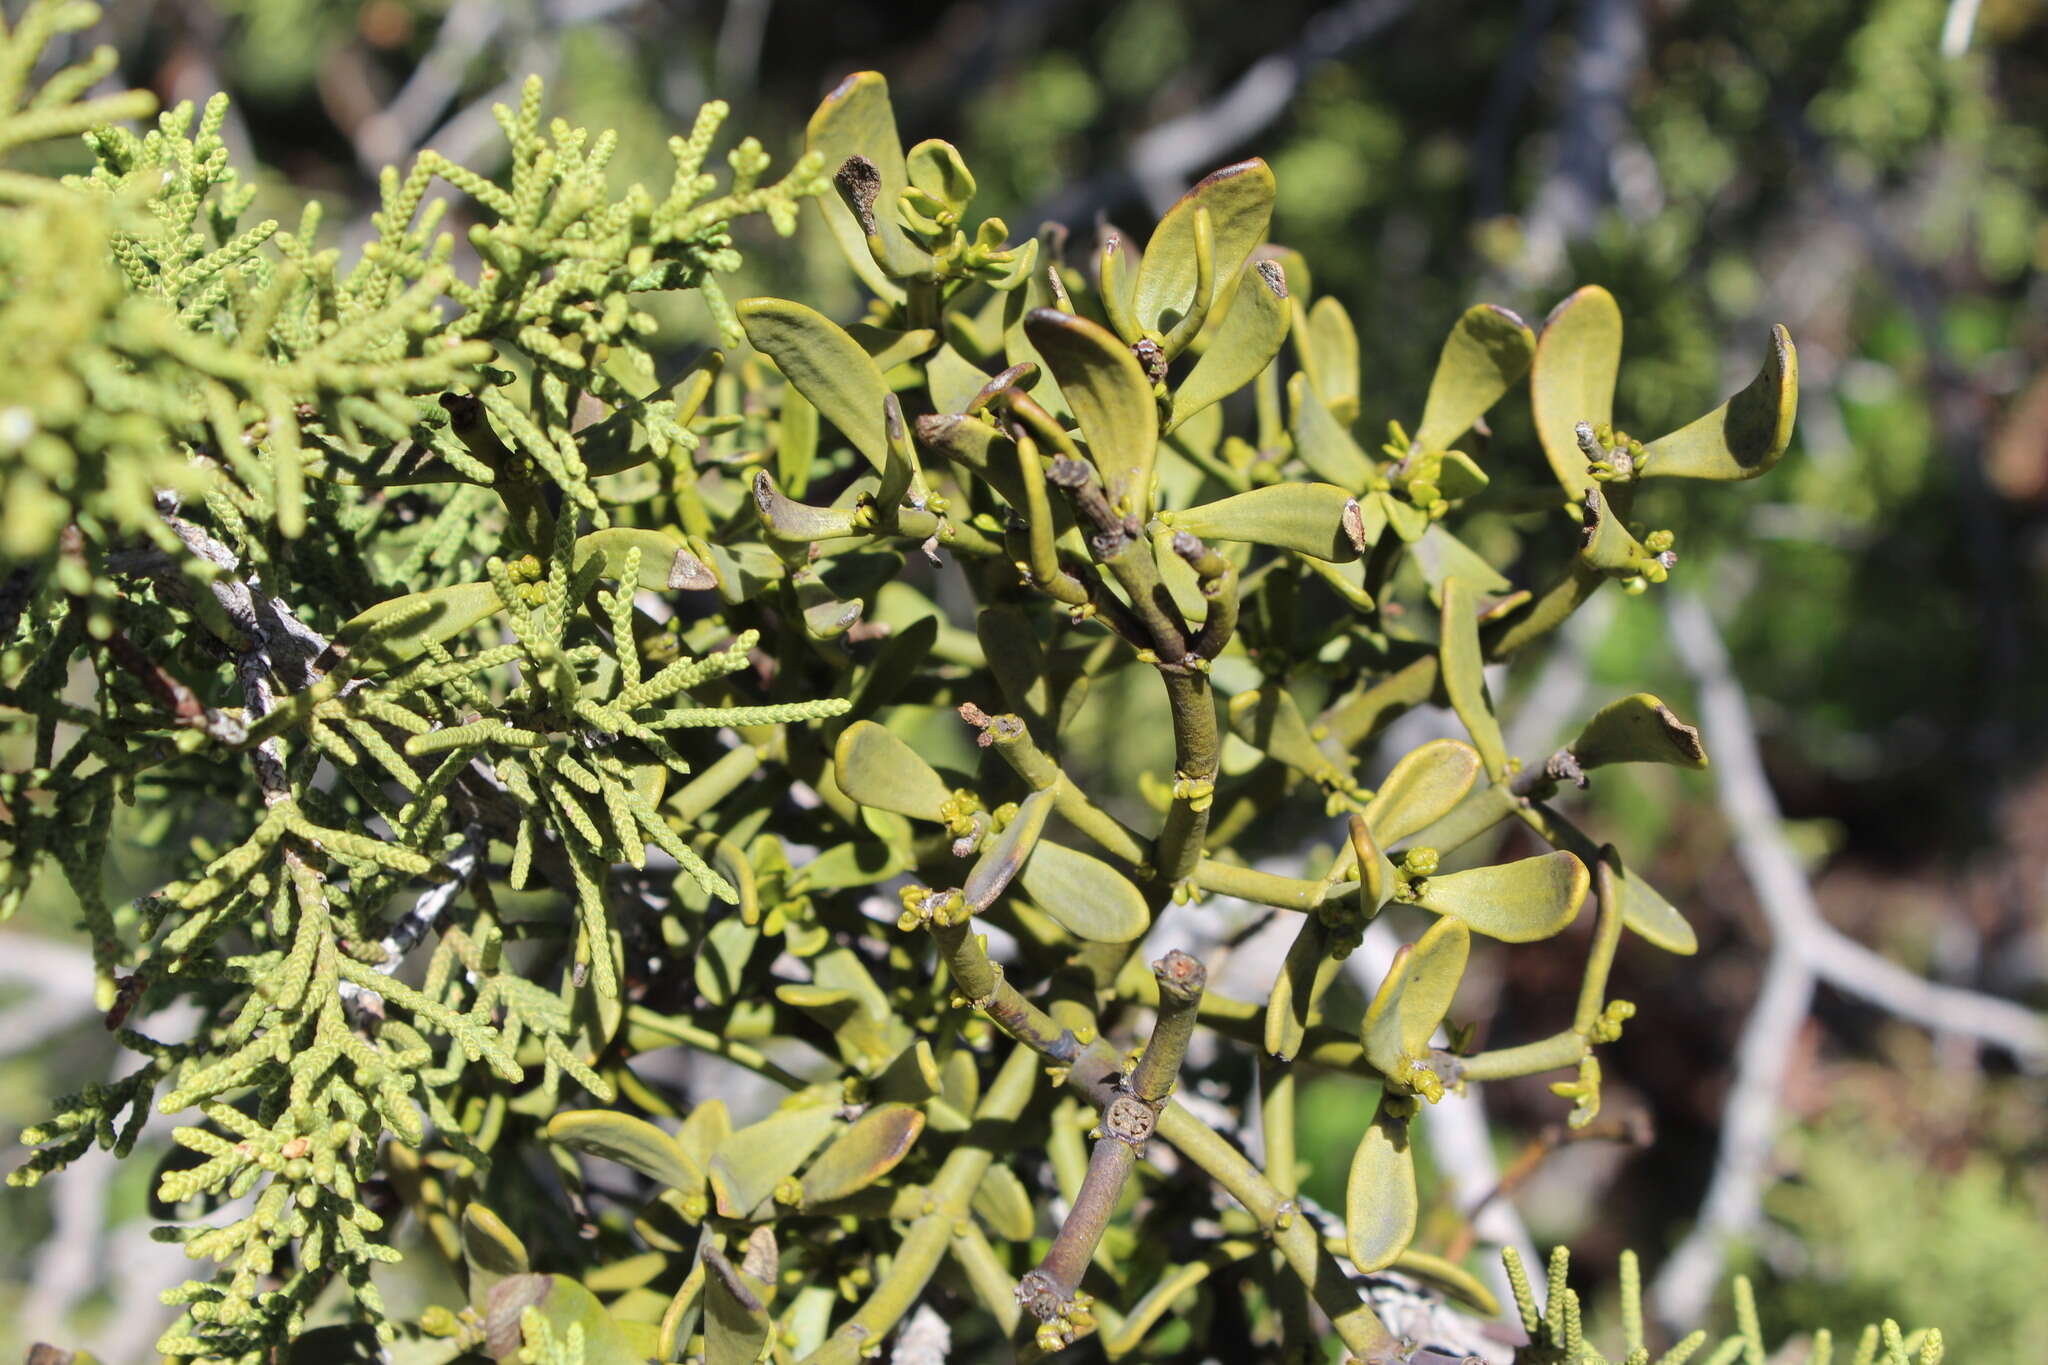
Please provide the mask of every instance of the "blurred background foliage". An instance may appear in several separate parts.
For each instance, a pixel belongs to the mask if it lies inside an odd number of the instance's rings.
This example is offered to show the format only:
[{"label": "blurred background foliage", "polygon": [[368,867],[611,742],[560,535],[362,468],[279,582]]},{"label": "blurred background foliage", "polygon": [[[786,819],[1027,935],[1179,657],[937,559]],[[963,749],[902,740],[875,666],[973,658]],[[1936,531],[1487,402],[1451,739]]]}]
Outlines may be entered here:
[{"label": "blurred background foliage", "polygon": [[[1667,431],[1747,381],[1771,322],[1790,327],[1803,359],[1799,436],[1777,477],[1686,503],[1646,488],[1644,520],[1678,531],[1680,579],[1708,596],[1749,691],[1772,781],[1832,923],[1931,977],[2048,1005],[2048,686],[2041,681],[2048,500],[2048,7],[2035,0],[1349,0],[1094,0],[140,0],[111,5],[98,33],[125,55],[120,79],[174,101],[228,89],[236,162],[263,167],[271,192],[324,197],[346,246],[364,239],[378,168],[430,145],[482,170],[499,145],[488,109],[531,70],[548,76],[553,113],[620,132],[619,178],[664,179],[665,140],[714,95],[781,157],[822,94],[853,69],[885,72],[908,135],[948,137],[967,151],[985,204],[1021,235],[1056,217],[1084,248],[1100,221],[1143,226],[1192,179],[1230,160],[1262,154],[1280,181],[1274,229],[1359,322],[1367,424],[1417,410],[1437,336],[1471,301],[1497,301],[1536,319],[1578,282],[1606,284],[1629,321],[1616,421],[1643,436]],[[1857,1324],[1880,1312],[1944,1327],[1953,1361],[2037,1360],[2048,1335],[2048,1140],[2042,1083],[1956,1039],[1930,1038],[1825,988],[1797,1048],[1765,1223],[1746,1253],[1767,1321]],[[1651,876],[1701,929],[1695,960],[1625,950],[1616,978],[1643,1009],[1607,1068],[1611,1110],[1640,1116],[1657,1141],[1543,1145],[1563,1106],[1538,1083],[1490,1087],[1498,1150],[1538,1241],[1570,1240],[1596,1300],[1621,1246],[1636,1245],[1652,1268],[1697,1214],[1738,1037],[1769,942],[1704,777],[1662,769],[1600,781],[1591,823],[1628,847],[1660,849]],[[48,1332],[60,1307],[85,1324],[150,1302],[63,1264],[53,1230],[140,1223],[148,1162],[133,1162],[95,1204],[46,1185],[0,1231],[0,1321]],[[1686,696],[1653,597],[1624,600],[1509,683],[1522,753],[1547,752],[1566,718],[1646,680],[1675,702]],[[106,1066],[105,1033],[38,996],[28,955],[0,986],[0,1128],[18,1128],[39,1095]],[[795,245],[751,239],[743,292],[777,292],[859,312],[822,225],[810,215]],[[1518,955],[1493,985],[1504,1030],[1552,1012],[1584,949],[1570,937]],[[1372,1102],[1369,1085],[1329,1078],[1310,1089],[1301,1155],[1334,1180]],[[1522,411],[1501,417],[1493,466],[1502,503],[1539,497],[1548,480]],[[64,899],[48,886],[9,934],[71,935]],[[708,319],[683,310],[664,318],[679,358],[707,341]],[[1157,765],[1128,725],[1104,762]],[[1515,531],[1505,519],[1478,538],[1512,554]],[[115,866],[116,891],[150,881],[147,868]]]}]

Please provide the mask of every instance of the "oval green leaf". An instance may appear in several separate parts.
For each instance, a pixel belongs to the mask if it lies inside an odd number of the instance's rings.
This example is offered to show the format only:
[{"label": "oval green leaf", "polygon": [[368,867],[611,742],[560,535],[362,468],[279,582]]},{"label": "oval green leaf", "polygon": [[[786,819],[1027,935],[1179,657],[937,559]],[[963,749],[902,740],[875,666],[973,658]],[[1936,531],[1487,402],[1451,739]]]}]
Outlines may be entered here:
[{"label": "oval green leaf", "polygon": [[1380,848],[1392,847],[1443,816],[1458,805],[1477,780],[1482,766],[1480,756],[1472,746],[1456,740],[1444,739],[1427,742],[1406,754],[1386,777],[1363,813]]},{"label": "oval green leaf", "polygon": [[998,1163],[990,1166],[973,1195],[971,1206],[991,1234],[1001,1240],[1017,1242],[1030,1241],[1036,1230],[1037,1220],[1030,1196],[1017,1176],[1005,1165]]},{"label": "oval green leaf", "polygon": [[781,1181],[794,1174],[839,1125],[837,1104],[806,1103],[780,1110],[759,1122],[732,1132],[721,1144],[709,1163],[708,1175],[720,1216],[745,1219],[770,1200]]},{"label": "oval green leaf", "polygon": [[1371,1273],[1392,1264],[1407,1248],[1415,1233],[1419,1210],[1413,1156],[1409,1141],[1408,1120],[1388,1117],[1383,1105],[1354,1154],[1346,1189],[1346,1253],[1360,1271]]},{"label": "oval green leaf", "polygon": [[1165,429],[1170,433],[1194,416],[1248,385],[1272,363],[1288,333],[1290,318],[1286,280],[1280,264],[1270,261],[1249,262],[1226,316],[1216,329],[1202,355],[1173,393],[1171,414]]},{"label": "oval green leaf", "polygon": [[565,1342],[573,1327],[581,1329],[584,1365],[644,1365],[644,1360],[596,1296],[581,1284],[563,1275],[524,1274],[507,1277],[491,1289],[484,1311],[485,1349],[495,1361],[515,1361],[525,1347],[520,1326],[525,1310],[532,1307],[546,1321],[556,1342]]},{"label": "oval green leaf", "polygon": [[1360,381],[1360,352],[1355,328],[1347,311],[1333,295],[1315,301],[1305,317],[1305,370],[1327,409],[1338,422],[1347,426],[1358,417],[1361,404]]},{"label": "oval green leaf", "polygon": [[1456,918],[1439,919],[1415,944],[1405,946],[1395,957],[1361,1024],[1361,1043],[1368,1061],[1388,1077],[1405,1085],[1411,1062],[1427,1058],[1431,1039],[1450,1008],[1469,956],[1470,934],[1466,925]]},{"label": "oval green leaf", "polygon": [[1142,892],[1128,879],[1102,860],[1042,838],[1024,867],[1020,883],[1032,902],[1076,936],[1097,942],[1122,943],[1137,939],[1150,924],[1150,911]]},{"label": "oval green leaf", "polygon": [[473,627],[502,609],[494,585],[485,582],[460,584],[397,597],[376,604],[342,625],[333,637],[329,652],[342,657],[359,653],[358,676],[396,669],[425,653],[431,644],[441,644]]},{"label": "oval green leaf", "polygon": [[887,268],[877,262],[867,242],[867,232],[851,206],[829,189],[818,200],[835,237],[856,273],[880,298],[894,303],[904,299],[904,289],[890,276],[910,273],[925,257],[896,219],[897,198],[910,182],[885,78],[875,71],[852,73],[824,99],[808,123],[806,148],[822,157],[824,174],[835,177],[849,157],[863,156],[876,170],[872,216]]},{"label": "oval green leaf", "polygon": [[1211,304],[1224,282],[1233,278],[1268,234],[1276,185],[1272,172],[1263,160],[1255,158],[1217,170],[1192,187],[1164,214],[1144,248],[1132,296],[1132,310],[1140,327],[1163,335],[1194,309],[1197,274],[1194,218],[1197,209],[1206,209],[1210,218],[1214,262]]},{"label": "oval green leaf", "polygon": [[1561,850],[1512,862],[1430,877],[1423,882],[1416,902],[1426,909],[1462,922],[1475,932],[1506,942],[1532,942],[1559,934],[1577,915],[1591,885],[1587,866],[1573,853]]},{"label": "oval green leaf", "polygon": [[1359,447],[1344,424],[1335,417],[1304,375],[1296,374],[1287,385],[1293,412],[1293,434],[1297,454],[1317,476],[1348,489],[1363,490],[1369,487],[1377,476],[1377,466]]},{"label": "oval green leaf", "polygon": [[874,1105],[820,1154],[805,1171],[802,1180],[802,1202],[805,1207],[848,1196],[875,1183],[895,1168],[908,1154],[925,1125],[925,1114],[905,1103]]},{"label": "oval green leaf", "polygon": [[953,795],[938,772],[897,735],[874,721],[860,720],[848,726],[841,734],[834,751],[834,776],[841,791],[857,803],[931,822],[943,822],[943,808]]}]

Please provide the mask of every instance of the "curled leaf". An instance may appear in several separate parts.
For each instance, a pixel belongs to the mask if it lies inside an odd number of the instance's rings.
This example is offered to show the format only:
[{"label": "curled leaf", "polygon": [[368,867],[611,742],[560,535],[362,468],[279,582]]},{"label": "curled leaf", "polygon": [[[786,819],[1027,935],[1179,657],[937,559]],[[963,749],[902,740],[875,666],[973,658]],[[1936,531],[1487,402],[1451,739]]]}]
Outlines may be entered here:
[{"label": "curled leaf", "polygon": [[1698,729],[1683,722],[1664,702],[1649,693],[1637,693],[1608,704],[1589,721],[1569,747],[1580,768],[1587,769],[1619,762],[1654,762],[1695,769],[1708,767],[1708,759]]},{"label": "curled leaf", "polygon": [[1645,446],[1643,477],[1675,477],[1717,480],[1741,480],[1759,476],[1778,463],[1790,441],[1797,409],[1798,367],[1796,350],[1784,326],[1773,326],[1770,348],[1760,373],[1752,383],[1714,411]]}]

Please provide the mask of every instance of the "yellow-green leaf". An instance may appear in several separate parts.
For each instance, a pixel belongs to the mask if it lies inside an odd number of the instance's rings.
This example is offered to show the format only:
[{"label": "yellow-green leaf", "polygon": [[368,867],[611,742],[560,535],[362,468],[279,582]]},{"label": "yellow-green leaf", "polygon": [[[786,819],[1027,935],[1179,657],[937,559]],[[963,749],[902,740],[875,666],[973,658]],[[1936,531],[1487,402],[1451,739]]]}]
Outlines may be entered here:
[{"label": "yellow-green leaf", "polygon": [[1551,312],[1538,339],[1531,369],[1531,405],[1538,437],[1560,486],[1575,500],[1594,484],[1574,432],[1577,424],[1585,421],[1596,427],[1610,423],[1622,341],[1622,318],[1612,295],[1598,285],[1579,288]]},{"label": "yellow-green leaf", "polygon": [[1441,606],[1444,583],[1453,576],[1464,579],[1476,594],[1501,594],[1510,590],[1513,584],[1476,552],[1445,530],[1441,523],[1433,522],[1420,538],[1413,543],[1412,555],[1428,586],[1431,600]]},{"label": "yellow-green leaf", "polygon": [[1289,381],[1288,392],[1293,408],[1293,431],[1297,454],[1318,477],[1352,490],[1366,490],[1377,476],[1377,466],[1368,458],[1303,375],[1298,374]]},{"label": "yellow-green leaf", "polygon": [[893,732],[873,721],[861,720],[849,725],[840,736],[834,751],[834,776],[841,791],[857,803],[922,820],[941,822],[944,818],[943,808],[953,795],[938,772]]},{"label": "yellow-green leaf", "polygon": [[579,1151],[621,1164],[667,1186],[687,1193],[702,1190],[706,1173],[671,1136],[645,1120],[629,1114],[606,1110],[569,1110],[558,1113],[549,1120],[546,1131],[549,1140]]},{"label": "yellow-green leaf", "polygon": [[1006,1241],[1030,1241],[1036,1229],[1037,1220],[1030,1196],[1016,1175],[1005,1165],[999,1162],[990,1166],[973,1195],[971,1207],[993,1236]]},{"label": "yellow-green leaf", "polygon": [[1447,738],[1422,744],[1403,757],[1383,781],[1363,814],[1380,848],[1390,848],[1438,819],[1455,807],[1472,787],[1481,770],[1481,758],[1472,746]]},{"label": "yellow-green leaf", "polygon": [[1415,437],[1418,447],[1426,451],[1443,450],[1464,433],[1529,370],[1536,345],[1536,335],[1518,315],[1504,308],[1482,303],[1464,312],[1444,344]]},{"label": "yellow-green leaf", "polygon": [[1265,1016],[1264,1047],[1270,1055],[1286,1061],[1297,1055],[1305,1037],[1308,1022],[1321,998],[1341,970],[1343,963],[1329,951],[1329,931],[1318,915],[1310,913],[1303,921],[1270,990]]},{"label": "yellow-green leaf", "polygon": [[1288,333],[1290,321],[1286,281],[1280,265],[1271,261],[1249,262],[1227,313],[1216,329],[1203,354],[1173,393],[1171,413],[1166,429],[1170,433],[1191,418],[1251,383],[1272,361]]},{"label": "yellow-green leaf", "polygon": [[1031,901],[1077,937],[1100,942],[1123,943],[1137,939],[1150,925],[1150,911],[1142,892],[1128,879],[1104,861],[1042,838],[1024,868],[1020,881]]},{"label": "yellow-green leaf", "polygon": [[783,1179],[792,1176],[839,1125],[838,1105],[810,1102],[782,1109],[755,1124],[734,1131],[722,1142],[711,1160],[708,1173],[719,1215],[728,1218],[747,1218],[770,1199]]},{"label": "yellow-green leaf", "polygon": [[793,500],[780,492],[766,469],[756,469],[752,485],[754,504],[770,539],[795,544],[804,544],[862,534],[851,508],[814,506]]},{"label": "yellow-green leaf", "polygon": [[[1621,868],[1622,916],[1624,925],[1653,945],[1678,955],[1691,955],[1697,951],[1697,934],[1680,912],[1638,873]],[[1575,825],[1539,801],[1529,808],[1530,823],[1553,845],[1572,853],[1588,867],[1603,857],[1601,847]]]},{"label": "yellow-green leaf", "polygon": [[881,1180],[907,1156],[925,1125],[925,1114],[907,1104],[876,1104],[820,1153],[805,1171],[802,1181],[803,1204],[807,1207],[848,1196]]},{"label": "yellow-green leaf", "polygon": [[1018,805],[1016,813],[998,836],[988,843],[964,884],[963,895],[970,910],[978,912],[992,905],[1026,864],[1036,846],[1052,810],[1055,794],[1051,787],[1028,794]]},{"label": "yellow-green leaf", "polygon": [[1024,330],[1058,384],[1081,429],[1112,502],[1128,499],[1130,508],[1141,511],[1149,507],[1151,474],[1159,431],[1158,410],[1150,383],[1131,350],[1100,325],[1053,309],[1033,309],[1024,319]]},{"label": "yellow-green leaf", "polygon": [[1611,703],[1595,715],[1569,747],[1580,768],[1588,769],[1619,762],[1655,762],[1698,770],[1708,766],[1708,758],[1697,729],[1683,722],[1664,702],[1649,693],[1637,693]]},{"label": "yellow-green leaf", "polygon": [[1507,759],[1505,741],[1485,691],[1484,668],[1473,590],[1462,578],[1453,577],[1443,584],[1440,653],[1444,688],[1458,717],[1471,736],[1489,777],[1498,780],[1505,774]]},{"label": "yellow-green leaf", "polygon": [[1506,942],[1532,942],[1559,934],[1576,916],[1587,894],[1591,880],[1585,864],[1571,852],[1556,851],[1521,860],[1429,877],[1421,885],[1417,901],[1425,909],[1464,922],[1472,931]]},{"label": "yellow-green leaf", "polygon": [[1331,761],[1318,746],[1292,695],[1277,684],[1238,694],[1228,704],[1228,720],[1231,731],[1246,742],[1314,780],[1322,780],[1335,772]]},{"label": "yellow-green leaf", "polygon": [[1204,538],[1258,544],[1293,550],[1329,562],[1357,560],[1366,545],[1360,505],[1346,489],[1335,484],[1288,482],[1256,488],[1161,517],[1174,529]]},{"label": "yellow-green leaf", "polygon": [[801,304],[776,298],[751,298],[738,303],[738,315],[752,346],[769,356],[791,384],[864,455],[877,471],[885,467],[889,453],[883,402],[890,392],[880,369],[858,341],[829,318]]},{"label": "yellow-green leaf", "polygon": [[1388,1116],[1384,1101],[1354,1154],[1346,1189],[1346,1250],[1358,1270],[1369,1273],[1389,1266],[1406,1250],[1415,1233],[1419,1209],[1413,1157],[1409,1139],[1409,1119]]},{"label": "yellow-green leaf", "polygon": [[1427,1057],[1431,1039],[1450,1008],[1469,956],[1470,936],[1466,923],[1454,918],[1439,919],[1419,940],[1398,952],[1368,1010],[1361,1027],[1361,1044],[1368,1061],[1388,1077],[1406,1085],[1411,1062]]},{"label": "yellow-green leaf", "polygon": [[1217,170],[1188,190],[1163,216],[1145,246],[1132,297],[1132,310],[1140,327],[1163,335],[1194,309],[1197,280],[1194,219],[1197,208],[1208,210],[1213,240],[1214,272],[1210,304],[1225,282],[1234,277],[1268,233],[1275,190],[1274,176],[1265,161],[1255,158]]},{"label": "yellow-green leaf", "polygon": [[1787,330],[1781,325],[1772,329],[1769,352],[1756,379],[1719,408],[1645,447],[1642,477],[1676,477],[1718,480],[1739,480],[1757,477],[1778,463],[1790,441],[1796,416],[1798,389],[1797,353]]},{"label": "yellow-green leaf", "polygon": [[480,1202],[471,1202],[464,1209],[461,1221],[461,1239],[468,1280],[470,1303],[481,1312],[486,1305],[491,1288],[507,1277],[526,1273],[531,1269],[527,1251],[520,1239],[494,1212]]},{"label": "yellow-green leaf", "polygon": [[1324,296],[1308,309],[1305,319],[1307,361],[1304,366],[1315,389],[1334,419],[1346,426],[1357,419],[1360,409],[1360,352],[1355,328],[1347,311],[1334,296]]},{"label": "yellow-green leaf", "polygon": [[443,643],[475,626],[502,608],[493,584],[484,582],[459,584],[393,598],[378,603],[344,623],[334,635],[330,649],[338,655],[360,654],[356,673],[365,675],[397,668],[425,653],[430,645]]},{"label": "yellow-green leaf", "polygon": [[657,591],[666,591],[675,588],[679,556],[695,564],[683,542],[666,532],[634,528],[611,528],[582,536],[575,542],[574,561],[576,572],[582,572],[593,557],[602,557],[605,564],[602,576],[617,580],[624,574],[628,550],[636,547],[641,551],[636,587]]},{"label": "yellow-green leaf", "polygon": [[596,1296],[578,1282],[563,1275],[522,1274],[507,1277],[491,1289],[484,1312],[485,1350],[497,1361],[508,1362],[517,1358],[524,1346],[520,1325],[525,1310],[532,1307],[546,1322],[556,1343],[565,1342],[573,1327],[581,1330],[584,1365],[644,1365],[644,1360]]},{"label": "yellow-green leaf", "polygon": [[872,215],[887,267],[877,263],[868,245],[866,231],[854,212],[836,193],[828,192],[817,199],[842,250],[858,275],[881,299],[899,303],[905,292],[890,276],[910,273],[929,259],[902,228],[895,213],[899,195],[909,184],[906,160],[897,130],[885,77],[871,70],[850,75],[824,99],[808,123],[806,148],[822,157],[824,174],[835,177],[849,157],[860,156],[872,164],[878,177]]},{"label": "yellow-green leaf", "polygon": [[774,1325],[765,1305],[769,1286],[742,1267],[735,1267],[715,1246],[705,1245],[702,1255],[708,1273],[703,1281],[705,1365],[753,1365],[763,1356]]}]

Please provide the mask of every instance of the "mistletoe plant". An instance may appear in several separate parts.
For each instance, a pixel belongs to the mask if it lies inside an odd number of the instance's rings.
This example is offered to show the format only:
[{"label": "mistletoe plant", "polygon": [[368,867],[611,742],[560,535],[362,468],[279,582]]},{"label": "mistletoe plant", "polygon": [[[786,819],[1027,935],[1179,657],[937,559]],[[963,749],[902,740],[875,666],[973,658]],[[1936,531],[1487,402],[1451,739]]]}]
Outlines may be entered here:
[{"label": "mistletoe plant", "polygon": [[[1375,1310],[1375,1273],[1401,1270],[1490,1315],[1499,1309],[1465,1267],[1420,1247],[1411,1124],[1471,1082],[1560,1070],[1576,1124],[1600,1106],[1598,1054],[1632,1012],[1607,986],[1620,934],[1690,953],[1685,918],[1548,802],[1613,762],[1706,763],[1698,735],[1649,695],[1615,701],[1562,750],[1521,764],[1505,750],[1483,671],[1544,637],[1608,579],[1638,591],[1672,571],[1671,536],[1627,523],[1640,480],[1753,478],[1786,449],[1797,366],[1781,329],[1756,382],[1699,422],[1645,444],[1611,425],[1621,320],[1607,293],[1579,290],[1537,331],[1490,305],[1457,319],[1415,423],[1368,450],[1352,322],[1268,236],[1274,178],[1256,159],[1205,178],[1138,244],[1116,231],[1070,264],[1057,228],[1025,240],[971,213],[975,178],[947,143],[900,144],[883,80],[855,75],[818,109],[804,157],[777,181],[752,140],[704,170],[725,107],[706,106],[661,192],[609,186],[611,139],[543,120],[538,82],[500,116],[508,152],[497,177],[428,154],[385,177],[372,239],[352,263],[320,242],[318,216],[245,224],[253,193],[226,161],[222,102],[167,112],[145,136],[102,124],[146,113],[141,95],[78,102],[110,56],[27,87],[46,39],[93,22],[89,5],[43,2],[0,45],[0,147],[90,130],[87,175],[0,175],[0,475],[8,505],[0,683],[6,912],[46,866],[70,883],[129,1072],[58,1100],[13,1184],[34,1184],[96,1145],[127,1155],[153,1112],[180,1119],[152,1189],[169,1238],[215,1269],[181,1288],[159,1350],[174,1361],[335,1360],[358,1348],[405,1360],[850,1362],[877,1354],[920,1302],[979,1305],[954,1324],[963,1343],[1157,1357],[1217,1331],[1217,1298],[1255,1288],[1257,1350],[1319,1360],[1332,1340],[1361,1362],[1450,1358]],[[1489,487],[1486,414],[1525,379],[1576,544],[1558,581],[1525,591],[1451,530]],[[1595,930],[1577,1005],[1548,1039],[1476,1052],[1444,1026],[1476,936],[1514,945],[1560,934],[1593,902]],[[873,302],[846,327],[794,301],[724,299],[734,220],[758,213],[783,235],[816,202]],[[1226,999],[1186,951],[1138,952],[1156,918],[1191,927],[1230,897],[1298,926],[1266,999]],[[1377,1079],[1339,1212],[1300,1194],[1295,1085],[1316,1069]],[[395,1319],[377,1288],[402,1212],[468,1299]],[[1108,705],[1129,678],[1163,694],[1171,771],[1119,757]],[[726,347],[677,364],[643,302],[656,290],[697,293]],[[1548,1319],[1523,1294],[1527,1361],[1594,1361],[1557,1266]],[[1380,917],[1409,938],[1362,1013],[1333,990],[1341,963]],[[1471,736],[1423,744],[1380,772],[1373,742],[1400,713],[1439,700]],[[1288,876],[1248,854],[1305,817],[1330,821],[1342,845]],[[152,849],[164,879],[130,901],[108,894],[101,862],[113,840]],[[756,1074],[770,1101],[642,1063],[678,1047]],[[1554,851],[1490,863],[1488,833],[1523,824]],[[1184,1072],[1201,1074],[1210,1103],[1175,1099]]]}]

